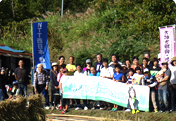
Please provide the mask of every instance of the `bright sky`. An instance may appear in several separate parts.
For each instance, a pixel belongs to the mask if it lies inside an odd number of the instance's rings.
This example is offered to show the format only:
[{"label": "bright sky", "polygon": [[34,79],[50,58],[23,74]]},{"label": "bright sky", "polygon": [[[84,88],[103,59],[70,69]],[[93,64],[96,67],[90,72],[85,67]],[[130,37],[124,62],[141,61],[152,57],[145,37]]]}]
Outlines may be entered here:
[{"label": "bright sky", "polygon": [[172,0],[175,2],[176,4],[176,0]]},{"label": "bright sky", "polygon": [[0,0],[1,3],[2,0]]}]

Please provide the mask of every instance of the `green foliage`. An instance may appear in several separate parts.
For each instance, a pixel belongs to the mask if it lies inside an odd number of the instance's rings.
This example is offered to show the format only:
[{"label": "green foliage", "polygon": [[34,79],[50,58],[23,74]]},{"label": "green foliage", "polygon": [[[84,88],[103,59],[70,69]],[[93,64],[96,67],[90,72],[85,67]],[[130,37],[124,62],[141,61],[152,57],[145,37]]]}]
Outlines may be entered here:
[{"label": "green foliage", "polygon": [[[118,53],[120,57],[120,61],[124,61],[126,58],[130,59],[134,56],[138,56],[142,58],[144,52],[147,51],[151,52],[151,56],[154,57],[159,53],[159,31],[158,27],[165,25],[170,25],[175,23],[176,13],[176,9],[175,5],[173,1],[165,0],[150,0],[152,1],[144,0],[95,0],[90,3],[92,8],[88,8],[85,12],[78,12],[73,15],[73,11],[67,10],[64,14],[63,20],[60,17],[60,12],[53,13],[51,12],[46,12],[43,18],[39,17],[34,20],[41,21],[48,21],[48,38],[49,42],[50,56],[52,61],[57,61],[59,55],[64,55],[68,61],[68,57],[72,55],[75,57],[77,63],[84,65],[87,58],[91,58],[95,62],[95,57],[97,53],[102,53],[104,57],[110,59],[111,54]],[[19,22],[14,22],[8,26],[3,28],[1,39],[3,44],[9,45],[18,49],[24,49],[31,53],[31,37],[29,20]],[[69,4],[64,8],[69,8],[76,11],[81,11],[81,5],[82,6],[86,5],[83,9],[87,8],[91,0],[87,0],[84,2],[80,0],[72,2],[68,0],[63,1]],[[36,7],[40,11],[45,11],[45,9],[40,7]],[[56,7],[48,4],[47,9]],[[35,5],[41,5],[38,3],[30,7],[36,8]],[[78,8],[73,7],[78,6]],[[70,7],[72,3],[72,7]]]}]

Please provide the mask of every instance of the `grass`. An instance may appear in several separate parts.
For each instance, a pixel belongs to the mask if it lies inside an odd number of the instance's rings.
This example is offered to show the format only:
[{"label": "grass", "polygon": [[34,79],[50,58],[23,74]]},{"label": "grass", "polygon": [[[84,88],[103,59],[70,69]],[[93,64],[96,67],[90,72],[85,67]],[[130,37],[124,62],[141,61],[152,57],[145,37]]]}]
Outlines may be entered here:
[{"label": "grass", "polygon": [[[165,113],[160,114],[152,112],[141,112],[137,114],[131,114],[131,112],[127,112],[121,111],[113,112],[101,110],[86,110],[88,111],[82,110],[77,110],[77,111],[72,108],[73,109],[71,109],[65,114],[63,115],[77,115],[88,116],[99,117],[116,119],[125,120],[143,121],[175,121],[176,119],[175,111],[174,113],[167,114]],[[61,114],[61,111],[57,110],[52,111],[48,110],[45,110],[46,114],[50,114],[52,113],[57,114]]]}]

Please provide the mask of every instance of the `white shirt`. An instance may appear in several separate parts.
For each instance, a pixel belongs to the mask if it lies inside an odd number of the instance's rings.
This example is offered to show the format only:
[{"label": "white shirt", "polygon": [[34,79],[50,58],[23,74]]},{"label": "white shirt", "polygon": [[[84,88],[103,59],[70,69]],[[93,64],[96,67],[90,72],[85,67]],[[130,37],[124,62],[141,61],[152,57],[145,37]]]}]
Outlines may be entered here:
[{"label": "white shirt", "polygon": [[171,66],[170,68],[171,72],[171,76],[170,81],[171,84],[176,84],[176,67],[175,66]]},{"label": "white shirt", "polygon": [[75,71],[74,76],[80,76],[84,75],[84,71],[83,70],[79,73],[78,71]]},{"label": "white shirt", "polygon": [[[113,64],[113,62],[111,62],[110,61],[109,66]],[[119,64],[122,65],[122,62],[118,61]]]},{"label": "white shirt", "polygon": [[63,83],[70,77],[68,76],[63,75],[61,78],[60,83],[62,83],[62,88],[64,93]]},{"label": "white shirt", "polygon": [[104,66],[101,70],[100,76],[113,77],[114,72],[112,67],[108,67],[106,70]]},{"label": "white shirt", "polygon": [[141,74],[134,73],[133,77],[131,78],[135,80],[134,81],[139,83],[143,85],[144,85],[144,80],[142,79],[144,76],[145,75]]}]

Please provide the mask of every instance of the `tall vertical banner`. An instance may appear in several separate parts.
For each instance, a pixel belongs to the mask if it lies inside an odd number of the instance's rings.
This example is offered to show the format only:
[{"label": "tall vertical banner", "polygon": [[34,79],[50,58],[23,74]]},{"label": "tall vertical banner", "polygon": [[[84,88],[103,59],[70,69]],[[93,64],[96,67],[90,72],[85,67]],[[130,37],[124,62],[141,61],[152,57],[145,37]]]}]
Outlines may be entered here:
[{"label": "tall vertical banner", "polygon": [[169,27],[165,28],[160,28],[160,48],[161,58],[161,62],[167,61],[169,64],[173,56],[175,56],[175,46],[174,39],[175,41],[174,34],[174,29],[176,28],[172,27]]},{"label": "tall vertical banner", "polygon": [[50,59],[49,54],[48,42],[47,33],[47,22],[39,22],[37,23],[33,23],[33,51],[34,55],[35,67],[37,67],[37,64],[41,63],[43,64],[43,68],[46,69],[51,69]]}]

